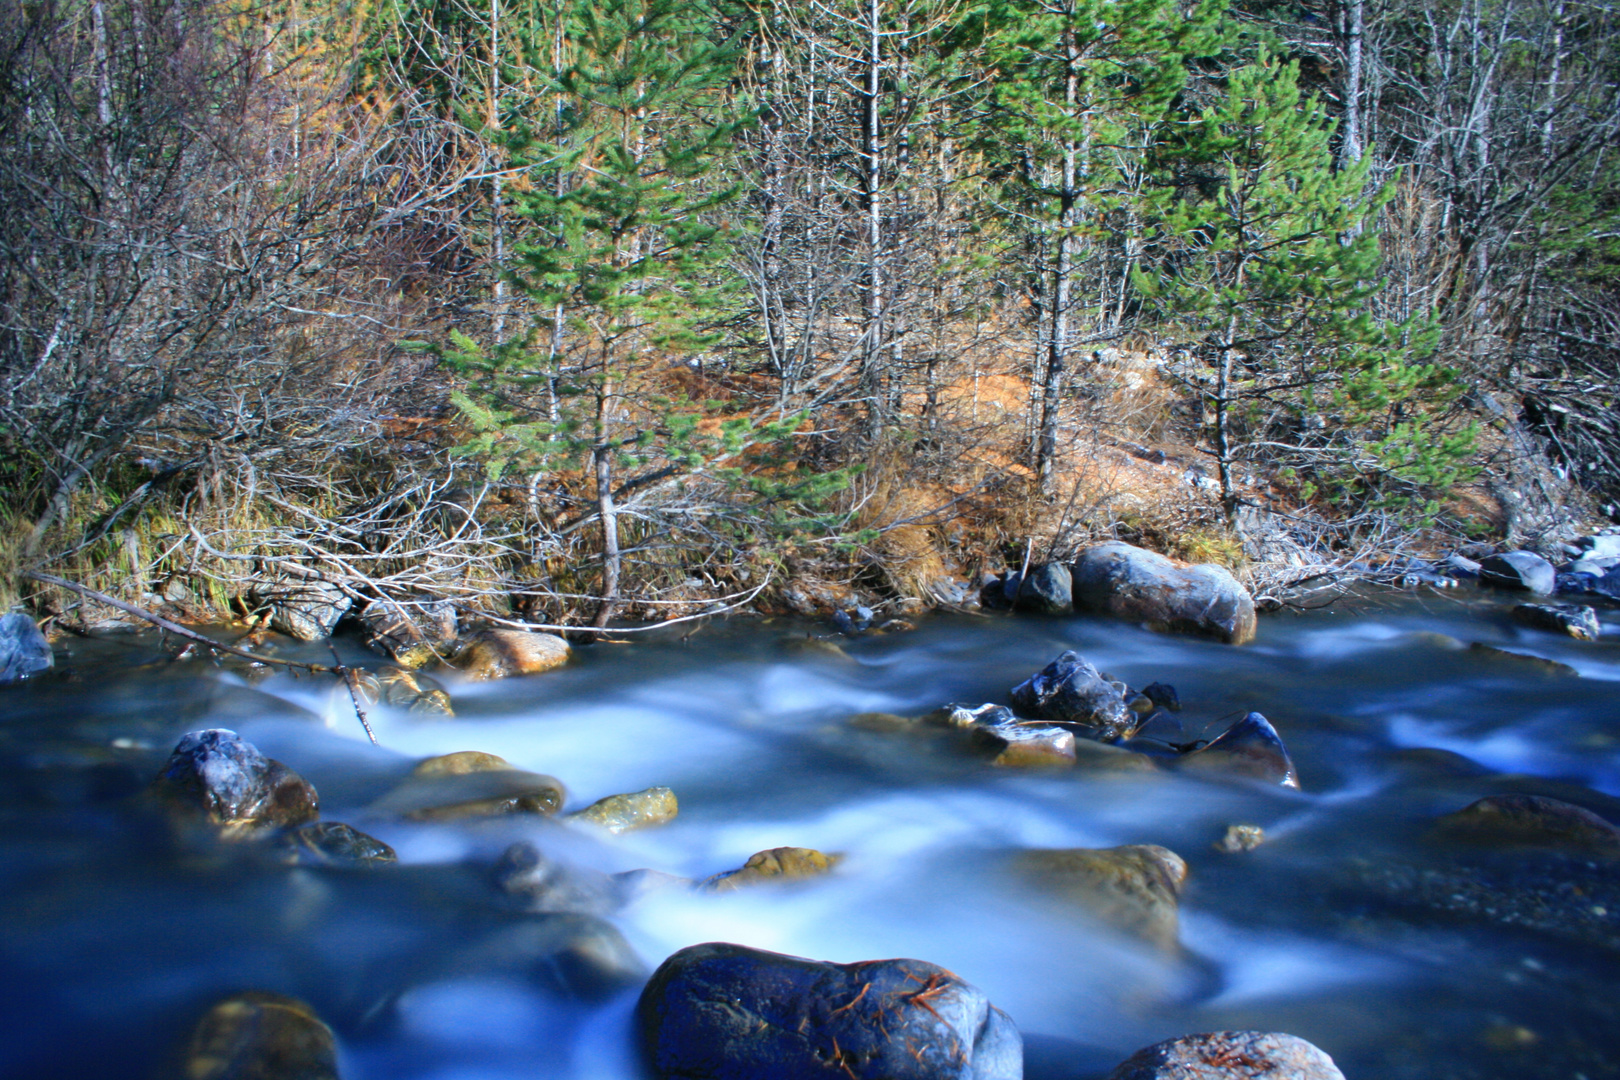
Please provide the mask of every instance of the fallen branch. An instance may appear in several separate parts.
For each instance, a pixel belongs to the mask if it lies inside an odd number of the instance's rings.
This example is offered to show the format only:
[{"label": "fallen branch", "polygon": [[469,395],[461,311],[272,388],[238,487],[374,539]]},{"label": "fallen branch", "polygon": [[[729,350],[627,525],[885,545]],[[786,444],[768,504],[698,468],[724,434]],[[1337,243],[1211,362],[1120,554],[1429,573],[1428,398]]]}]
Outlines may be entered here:
[{"label": "fallen branch", "polygon": [[[238,656],[257,663],[305,670],[314,673],[330,673],[342,678],[349,687],[352,699],[355,694],[353,683],[354,670],[345,665],[328,666],[310,662],[294,661],[265,656],[214,640],[137,606],[65,579],[37,571],[23,570],[20,576],[38,582],[64,588],[90,599],[106,604],[142,619],[165,631],[204,645],[209,648]],[[355,708],[363,728],[374,745],[378,743],[355,697]]]}]

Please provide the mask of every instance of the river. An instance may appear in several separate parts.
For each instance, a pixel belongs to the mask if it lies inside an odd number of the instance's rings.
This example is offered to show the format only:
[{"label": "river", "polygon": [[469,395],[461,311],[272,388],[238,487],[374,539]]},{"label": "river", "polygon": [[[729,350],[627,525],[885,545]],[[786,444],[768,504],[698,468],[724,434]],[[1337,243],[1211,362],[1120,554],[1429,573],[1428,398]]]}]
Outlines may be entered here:
[{"label": "river", "polygon": [[[0,965],[5,1003],[0,1076],[150,1077],[211,999],[252,988],[308,1000],[336,1031],[346,1080],[630,1079],[639,1076],[629,1028],[636,986],[581,989],[534,949],[535,927],[555,917],[516,914],[495,903],[486,868],[516,839],[585,874],[648,868],[699,879],[736,867],[759,849],[800,845],[843,856],[826,878],[722,893],[655,889],[608,918],[645,972],[686,944],[721,940],[838,962],[904,955],[942,964],[983,989],[1023,1030],[1031,1080],[1098,1078],[1141,1045],[1188,1032],[1240,1027],[1292,1032],[1328,1050],[1349,1078],[1620,1077],[1620,903],[1606,907],[1620,873],[1603,859],[1534,864],[1531,885],[1581,913],[1530,926],[1509,907],[1415,900],[1396,869],[1452,866],[1455,853],[1433,840],[1432,821],[1485,795],[1518,791],[1565,798],[1620,823],[1620,609],[1605,610],[1605,639],[1589,644],[1514,625],[1505,599],[1468,590],[1350,597],[1324,610],[1263,617],[1257,641],[1235,648],[1096,618],[929,617],[913,632],[839,640],[842,654],[804,644],[825,626],[743,617],[636,642],[580,648],[567,668],[542,676],[449,686],[455,720],[372,709],[379,746],[370,745],[330,679],[279,674],[256,683],[203,659],[169,662],[154,634],[116,634],[59,645],[63,673],[0,692]],[[852,727],[859,712],[921,713],[945,702],[1007,702],[1009,689],[1068,648],[1133,686],[1169,682],[1183,703],[1178,738],[1210,737],[1251,709],[1273,722],[1298,767],[1300,791],[1201,772],[994,769],[949,741]],[[348,822],[395,847],[400,865],[372,870],[317,870],[174,847],[138,796],[185,731],[228,727],[314,783],[325,820]],[[617,837],[524,815],[453,824],[404,822],[373,807],[425,755],[481,749],[565,782],[571,810],[610,794],[666,784],[681,803],[674,823]],[[1028,888],[1001,860],[1012,849],[1154,844],[1179,852],[1192,871],[1181,899],[1180,950],[1156,949]],[[1233,822],[1263,826],[1267,841],[1251,853],[1223,854],[1212,845]],[[1574,673],[1460,646],[1474,641],[1557,660]],[[377,664],[353,641],[339,641],[349,659]]]}]

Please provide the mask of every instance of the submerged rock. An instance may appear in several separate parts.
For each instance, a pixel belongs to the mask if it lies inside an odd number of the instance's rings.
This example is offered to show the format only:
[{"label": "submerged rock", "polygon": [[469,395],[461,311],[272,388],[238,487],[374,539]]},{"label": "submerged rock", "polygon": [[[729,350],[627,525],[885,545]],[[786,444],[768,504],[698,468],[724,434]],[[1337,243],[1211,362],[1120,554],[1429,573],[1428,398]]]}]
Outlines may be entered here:
[{"label": "submerged rock", "polygon": [[220,828],[225,835],[232,836],[270,827],[289,827],[315,820],[318,816],[318,796],[313,787],[281,763],[263,756],[258,749],[227,729],[208,729],[184,735],[150,790],[174,810]]},{"label": "submerged rock", "polygon": [[605,829],[613,834],[665,824],[675,818],[678,812],[678,803],[672,790],[666,787],[652,787],[639,792],[608,796],[569,816],[567,820],[588,823]]},{"label": "submerged rock", "polygon": [[1174,852],[1156,845],[1130,845],[1103,849],[1057,849],[1024,851],[1014,857],[1014,867],[1044,890],[1081,906],[1099,919],[1169,951],[1177,946],[1179,938],[1178,896],[1187,875],[1186,863]]},{"label": "submerged rock", "polygon": [[472,773],[511,770],[515,768],[501,756],[479,751],[461,751],[430,757],[423,760],[413,769],[412,776],[425,776],[466,775]]},{"label": "submerged rock", "polygon": [[389,845],[345,824],[334,822],[310,822],[280,834],[276,842],[284,852],[286,861],[295,865],[314,866],[374,866],[397,862],[397,855]]},{"label": "submerged rock", "polygon": [[1074,725],[1087,737],[1106,742],[1115,742],[1130,735],[1139,719],[1128,707],[1120,684],[1107,679],[1077,653],[1067,650],[1038,673],[1011,690],[1013,705],[1034,717],[1053,722]]},{"label": "submerged rock", "polygon": [[1479,657],[1495,661],[1504,661],[1526,669],[1539,669],[1544,675],[1561,677],[1578,675],[1577,670],[1568,664],[1542,657],[1503,649],[1480,642],[1472,642],[1469,646],[1469,651]]},{"label": "submerged rock", "polygon": [[1594,607],[1570,604],[1548,605],[1521,604],[1513,609],[1514,618],[1522,624],[1563,634],[1578,640],[1595,641],[1601,634],[1601,628]]},{"label": "submerged rock", "polygon": [[571,650],[567,642],[557,635],[506,629],[487,630],[471,639],[455,656],[452,664],[472,680],[485,680],[547,672],[563,665],[570,659]]},{"label": "submerged rock", "polygon": [[646,965],[618,929],[610,921],[590,913],[564,912],[535,914],[507,922],[488,934],[464,941],[459,935],[447,944],[451,948],[436,955],[437,972],[429,972],[434,978],[461,979],[473,972],[491,975],[506,974],[523,978],[554,991],[593,1002],[621,993],[646,979]]},{"label": "submerged rock", "polygon": [[454,716],[449,696],[437,682],[420,673],[402,668],[385,668],[375,676],[380,700],[394,707],[407,709],[411,714]]},{"label": "submerged rock", "polygon": [[1436,829],[1442,837],[1474,843],[1554,847],[1620,856],[1620,828],[1587,809],[1555,798],[1525,794],[1504,794],[1483,798],[1438,820]]},{"label": "submerged rock", "polygon": [[713,943],[680,949],[657,969],[638,1001],[637,1018],[644,1055],[654,1075],[665,1080],[823,1080],[845,1076],[858,1080],[1018,1080],[1023,1074],[1022,1039],[1012,1021],[975,988],[947,970],[916,959],[879,960],[843,965],[783,955],[731,944]]},{"label": "submerged rock", "polygon": [[1016,581],[1009,596],[1016,609],[1047,614],[1067,614],[1073,612],[1072,575],[1069,567],[1061,563],[1046,563],[1031,568],[1027,575]]},{"label": "submerged rock", "polygon": [[1288,1034],[1251,1031],[1222,1031],[1189,1035],[1167,1040],[1142,1049],[1109,1074],[1108,1080],[1346,1080],[1329,1055],[1307,1041]]},{"label": "submerged rock", "polygon": [[1259,826],[1243,824],[1234,824],[1228,826],[1223,837],[1212,845],[1215,850],[1227,854],[1236,854],[1251,851],[1265,842],[1264,830]]},{"label": "submerged rock", "polygon": [[1515,551],[1488,556],[1480,562],[1480,578],[1483,582],[1499,587],[1547,595],[1553,593],[1556,587],[1556,570],[1544,557],[1529,551]]},{"label": "submerged rock", "polygon": [[1117,541],[1085,549],[1072,566],[1074,601],[1077,610],[1100,612],[1146,624],[1157,630],[1203,634],[1233,644],[1243,644],[1255,637],[1256,619],[1252,597],[1226,568],[1212,565],[1182,565],[1156,553]]},{"label": "submerged rock", "polygon": [[1049,725],[1030,725],[1019,723],[974,726],[971,736],[975,747],[992,756],[992,764],[1000,767],[1071,766],[1076,762],[1075,736],[1070,730]]},{"label": "submerged rock", "polygon": [[840,860],[840,856],[828,855],[814,849],[791,847],[781,847],[758,852],[751,856],[742,868],[713,876],[703,883],[703,887],[713,892],[724,892],[766,881],[802,879],[824,875],[832,870]]},{"label": "submerged rock", "polygon": [[606,875],[568,868],[548,858],[532,843],[521,841],[508,846],[491,869],[491,881],[500,892],[513,899],[523,910],[539,913],[559,913],[564,912],[606,914],[617,908],[620,902],[620,887]]},{"label": "submerged rock", "polygon": [[556,812],[567,798],[561,781],[551,776],[508,768],[470,771],[415,774],[372,806],[375,811],[422,821],[443,821],[514,814],[550,815]]},{"label": "submerged rock", "polygon": [[337,1080],[336,1046],[332,1032],[305,1002],[271,993],[250,992],[233,996],[218,1003],[198,1022],[187,1043],[181,1073],[187,1080]]},{"label": "submerged rock", "polygon": [[1276,730],[1261,713],[1251,712],[1201,749],[1183,755],[1179,760],[1182,765],[1197,768],[1213,768],[1236,775],[1251,777],[1298,789],[1299,785],[1296,773],[1288,752]]},{"label": "submerged rock", "polygon": [[20,612],[12,612],[0,616],[0,685],[9,684],[50,669],[55,661],[51,646],[30,617]]}]

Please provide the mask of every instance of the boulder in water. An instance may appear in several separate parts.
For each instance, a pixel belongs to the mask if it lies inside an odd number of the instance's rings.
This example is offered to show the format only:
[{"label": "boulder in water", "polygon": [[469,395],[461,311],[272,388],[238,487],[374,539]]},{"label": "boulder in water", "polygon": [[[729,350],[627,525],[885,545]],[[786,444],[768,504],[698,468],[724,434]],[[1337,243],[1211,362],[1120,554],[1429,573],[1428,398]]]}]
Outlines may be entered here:
[{"label": "boulder in water", "polygon": [[1207,635],[1232,644],[1243,644],[1253,638],[1257,627],[1253,599],[1227,568],[1207,564],[1181,565],[1164,556],[1117,541],[1087,548],[1072,566],[1074,604],[1077,610],[1106,613],[1143,623],[1157,630]]},{"label": "boulder in water", "polygon": [[283,764],[263,756],[254,746],[227,729],[208,729],[184,735],[152,787],[153,793],[181,814],[200,819],[232,836],[270,827],[298,826],[318,818],[318,796],[312,786]]},{"label": "boulder in water", "polygon": [[566,820],[588,823],[605,829],[613,834],[665,824],[674,819],[678,812],[678,802],[672,790],[667,787],[652,787],[639,792],[608,796],[569,816]]},{"label": "boulder in water", "polygon": [[32,619],[22,612],[11,612],[0,617],[0,686],[15,682],[52,668],[54,659],[51,647]]},{"label": "boulder in water", "polygon": [[1521,604],[1512,609],[1515,620],[1525,625],[1566,635],[1578,640],[1596,641],[1602,632],[1595,609],[1589,606],[1569,604]]},{"label": "boulder in water", "polygon": [[1440,833],[1447,838],[1497,845],[1551,847],[1620,855],[1620,829],[1602,817],[1584,808],[1555,798],[1526,794],[1505,794],[1485,797],[1462,809],[1441,817],[1437,823]]},{"label": "boulder in water", "polygon": [[1020,722],[977,726],[972,729],[972,740],[975,747],[992,756],[992,764],[1002,767],[1071,766],[1076,762],[1075,736],[1070,730],[1051,725],[1031,725]]},{"label": "boulder in water", "polygon": [[826,1080],[845,1076],[858,1080],[1018,1080],[1023,1074],[1022,1039],[1009,1017],[991,1005],[980,991],[949,971],[924,961],[901,959],[835,964],[712,942],[679,950],[660,966],[643,991],[636,1011],[642,1046],[652,1073],[663,1080]]},{"label": "boulder in water", "polygon": [[1182,764],[1192,767],[1217,769],[1237,775],[1247,776],[1298,789],[1299,785],[1296,772],[1287,750],[1276,730],[1261,713],[1251,712],[1201,749],[1185,754],[1179,759]]},{"label": "boulder in water", "polygon": [[1073,612],[1072,575],[1069,567],[1061,563],[1045,563],[1034,567],[1014,585],[1010,597],[1016,609],[1047,614],[1068,614]]},{"label": "boulder in water", "polygon": [[1468,646],[1470,653],[1478,657],[1495,661],[1504,661],[1526,670],[1538,670],[1543,675],[1561,677],[1578,675],[1577,670],[1570,665],[1543,657],[1504,649],[1481,642],[1473,642]]},{"label": "boulder in water", "polygon": [[230,997],[216,1004],[197,1024],[188,1042],[180,1075],[191,1080],[338,1080],[335,1044],[332,1032],[305,1002],[271,993],[249,992]]},{"label": "boulder in water", "polygon": [[565,802],[566,793],[561,782],[552,776],[513,769],[487,769],[458,773],[450,772],[415,774],[372,806],[376,812],[423,821],[444,821],[515,814],[551,815]]},{"label": "boulder in water", "polygon": [[497,755],[479,751],[461,751],[425,758],[413,769],[412,776],[423,776],[469,775],[473,773],[510,770],[514,768],[507,760]]},{"label": "boulder in water", "polygon": [[1077,653],[1069,651],[1062,654],[1038,673],[1011,690],[1014,705],[1029,715],[1052,722],[1074,725],[1084,736],[1106,742],[1114,742],[1127,737],[1134,731],[1138,718],[1128,707],[1120,684],[1107,679]]},{"label": "boulder in water", "polygon": [[781,847],[754,853],[741,868],[716,875],[703,883],[703,887],[714,892],[725,892],[767,881],[802,879],[824,875],[832,870],[840,860],[840,856],[826,854],[814,849],[791,847]]},{"label": "boulder in water", "polygon": [[333,867],[375,866],[397,862],[397,855],[389,845],[346,824],[335,822],[310,822],[284,832],[277,837],[277,843],[284,853],[285,861],[295,865]]},{"label": "boulder in water", "polygon": [[509,846],[497,860],[491,872],[491,879],[497,890],[511,898],[524,910],[537,913],[572,913],[606,914],[619,906],[620,885],[605,875],[566,867],[547,857],[532,843],[521,841]]},{"label": "boulder in water", "polygon": [[1023,851],[1014,857],[1015,868],[1045,891],[1078,904],[1097,918],[1169,951],[1177,948],[1179,933],[1178,896],[1187,875],[1186,863],[1176,853],[1157,845],[1130,845],[1103,849],[1056,849]]},{"label": "boulder in water", "polygon": [[564,665],[572,653],[567,642],[558,635],[507,629],[487,630],[473,638],[455,655],[453,665],[471,679],[484,680],[546,672]]},{"label": "boulder in water", "polygon": [[1488,556],[1480,562],[1480,578],[1483,582],[1502,588],[1525,591],[1545,595],[1553,593],[1556,587],[1556,570],[1544,557],[1529,551],[1515,551]]},{"label": "boulder in water", "polygon": [[1108,1075],[1108,1080],[1346,1080],[1329,1055],[1307,1041],[1288,1034],[1251,1031],[1221,1031],[1188,1035],[1158,1043],[1137,1052]]}]

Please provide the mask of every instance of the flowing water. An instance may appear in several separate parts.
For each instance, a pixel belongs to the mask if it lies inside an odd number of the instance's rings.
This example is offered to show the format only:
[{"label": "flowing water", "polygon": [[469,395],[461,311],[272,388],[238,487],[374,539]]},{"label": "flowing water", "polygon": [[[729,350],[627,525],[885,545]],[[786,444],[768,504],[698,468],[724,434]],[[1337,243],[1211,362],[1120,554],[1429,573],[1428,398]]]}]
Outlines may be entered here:
[{"label": "flowing water", "polygon": [[[541,676],[450,688],[459,716],[451,721],[372,709],[380,747],[370,746],[329,679],[277,675],[256,684],[206,661],[161,662],[161,642],[146,633],[66,644],[68,674],[0,692],[0,986],[5,996],[0,1076],[151,1077],[210,1000],[249,988],[306,999],[336,1029],[346,1079],[638,1078],[629,1025],[637,988],[591,993],[558,974],[532,942],[549,917],[514,913],[497,903],[486,870],[507,844],[526,839],[581,874],[648,868],[699,879],[732,868],[762,848],[801,845],[844,856],[827,878],[713,894],[657,889],[609,917],[647,970],[684,945],[716,939],[839,962],[906,955],[942,964],[982,988],[1024,1031],[1032,1080],[1101,1076],[1138,1047],[1173,1035],[1231,1027],[1289,1031],[1323,1046],[1351,1079],[1620,1076],[1620,906],[1604,907],[1618,876],[1602,861],[1559,864],[1533,883],[1580,916],[1529,929],[1510,909],[1415,902],[1380,872],[1449,858],[1428,835],[1433,819],[1487,794],[1514,791],[1563,796],[1620,822],[1620,611],[1605,611],[1607,640],[1586,644],[1515,626],[1503,601],[1473,594],[1359,598],[1316,613],[1265,617],[1257,642],[1239,649],[1094,618],[936,618],[909,633],[843,641],[844,656],[803,646],[808,624],[735,618],[689,635],[580,649],[567,669]],[[1301,791],[1198,772],[994,769],[947,740],[859,729],[847,719],[870,710],[914,715],[948,701],[993,702],[1067,648],[1133,686],[1166,681],[1179,691],[1184,738],[1209,737],[1249,709],[1267,715],[1298,765]],[[174,847],[136,796],[186,730],[227,726],[316,785],[324,819],[349,823],[393,845],[401,865],[373,870],[314,870]],[[399,821],[371,808],[424,756],[473,748],[564,780],[571,810],[610,794],[666,784],[681,801],[673,824],[617,837],[528,816],[434,824]],[[1000,861],[1010,849],[1138,844],[1164,844],[1189,862],[1178,952],[1157,950],[1033,890]],[[1248,854],[1218,854],[1211,843],[1236,822],[1263,825],[1268,842]],[[1562,661],[1575,675],[1458,646],[1474,640]]]}]

